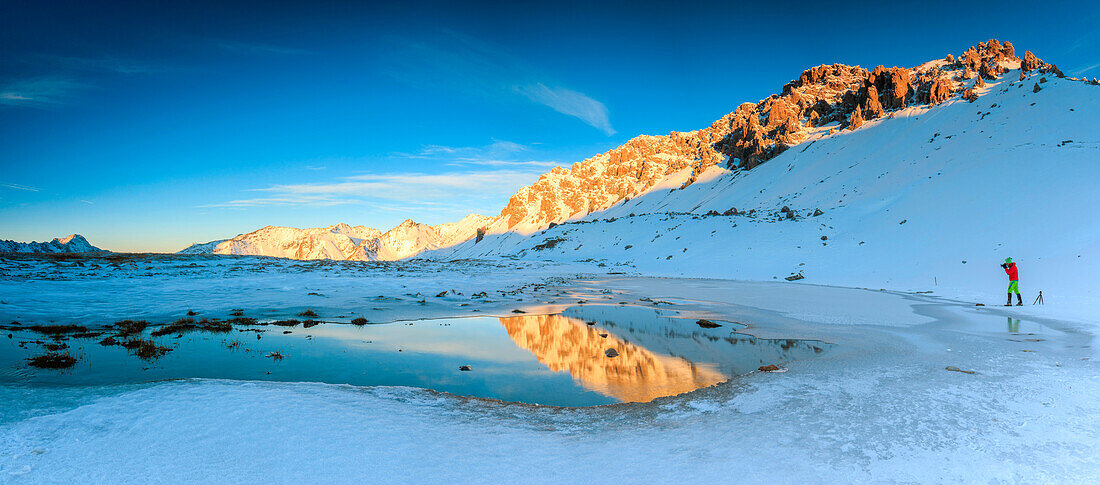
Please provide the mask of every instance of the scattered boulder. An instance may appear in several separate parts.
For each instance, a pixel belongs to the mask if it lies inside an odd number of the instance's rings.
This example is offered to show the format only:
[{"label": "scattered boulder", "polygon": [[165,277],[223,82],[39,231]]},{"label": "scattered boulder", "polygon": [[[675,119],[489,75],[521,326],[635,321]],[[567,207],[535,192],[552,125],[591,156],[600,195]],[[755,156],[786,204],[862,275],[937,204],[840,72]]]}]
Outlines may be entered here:
[{"label": "scattered boulder", "polygon": [[619,354],[617,350],[613,348],[608,348],[610,349],[606,349],[604,353],[607,357],[612,358],[619,356]]},{"label": "scattered boulder", "polygon": [[764,372],[776,372],[781,371],[782,368],[774,364],[768,364],[770,365],[760,366],[757,371]]},{"label": "scattered boulder", "polygon": [[1033,93],[1037,93],[1042,90],[1038,83],[1035,83],[1033,89]]},{"label": "scattered boulder", "polygon": [[814,217],[822,215],[824,212],[820,209],[818,208],[817,210],[816,208],[813,214]]},{"label": "scattered boulder", "polygon": [[784,278],[786,279],[784,280],[791,281],[795,281],[804,279],[804,276],[800,273],[796,273],[798,274],[794,274]]},{"label": "scattered boulder", "polygon": [[459,370],[465,372],[471,371],[471,366],[467,365],[463,365],[459,367]]},{"label": "scattered boulder", "polygon": [[699,327],[705,328],[717,328],[722,326],[722,325],[706,319],[700,319],[696,322]]},{"label": "scattered boulder", "polygon": [[964,91],[963,95],[963,99],[965,99],[969,102],[972,103],[978,99],[978,95],[974,91],[972,88]]},{"label": "scattered boulder", "polygon": [[511,311],[513,312],[511,313],[516,313],[518,314],[523,313],[527,313],[524,311],[519,309],[515,309]]}]

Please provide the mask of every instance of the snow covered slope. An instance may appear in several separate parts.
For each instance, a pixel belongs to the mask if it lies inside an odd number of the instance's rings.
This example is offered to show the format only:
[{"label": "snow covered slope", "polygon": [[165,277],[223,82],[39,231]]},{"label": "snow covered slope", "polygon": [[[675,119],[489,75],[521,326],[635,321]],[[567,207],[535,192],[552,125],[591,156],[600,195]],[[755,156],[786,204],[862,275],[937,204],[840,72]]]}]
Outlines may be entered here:
[{"label": "snow covered slope", "polygon": [[1030,300],[1042,289],[1048,302],[1061,297],[1100,298],[1091,278],[1100,268],[1100,219],[1091,215],[1100,204],[1100,86],[1041,74],[1011,71],[977,89],[975,102],[955,98],[940,106],[903,108],[852,130],[818,130],[805,141],[750,171],[710,167],[691,185],[666,184],[648,194],[578,220],[558,225],[531,237],[508,232],[424,256],[447,258],[502,256],[558,260],[594,260],[623,265],[644,273],[761,280],[801,274],[806,282],[916,290],[950,290],[951,294],[997,301],[1004,297],[1005,276],[998,265],[1008,256],[1020,263],[1023,293]]},{"label": "snow covered slope", "polygon": [[180,252],[189,254],[206,253],[244,255],[257,255],[304,259],[358,260],[363,261],[398,260],[429,250],[452,246],[460,242],[474,237],[478,229],[491,220],[487,216],[471,214],[458,222],[431,226],[407,220],[385,233],[373,228],[362,226],[351,226],[343,223],[323,228],[300,229],[287,227],[270,226],[227,240],[192,246]]},{"label": "snow covered slope", "polygon": [[219,239],[221,240],[216,240],[205,243],[195,243],[182,250],[178,251],[177,254],[208,254],[213,253],[214,249],[220,244],[229,240],[227,239]]},{"label": "snow covered slope", "polygon": [[8,240],[0,240],[0,252],[41,253],[67,253],[90,252],[103,252],[105,251],[90,244],[83,236],[76,234],[72,234],[62,238],[56,238],[49,242],[35,242],[25,243]]}]

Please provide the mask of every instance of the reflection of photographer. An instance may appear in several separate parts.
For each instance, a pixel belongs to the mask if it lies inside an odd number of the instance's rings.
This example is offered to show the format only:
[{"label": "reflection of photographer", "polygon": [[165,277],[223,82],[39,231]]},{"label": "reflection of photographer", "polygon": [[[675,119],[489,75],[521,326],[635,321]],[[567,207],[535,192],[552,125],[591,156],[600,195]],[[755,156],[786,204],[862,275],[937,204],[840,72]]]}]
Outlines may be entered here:
[{"label": "reflection of photographer", "polygon": [[1018,270],[1015,262],[1013,262],[1012,258],[1006,258],[1005,262],[1000,266],[1004,269],[1010,280],[1008,291],[1008,299],[1005,306],[1012,306],[1012,296],[1014,292],[1018,301],[1017,306],[1022,306],[1022,297],[1019,288],[1019,283]]}]

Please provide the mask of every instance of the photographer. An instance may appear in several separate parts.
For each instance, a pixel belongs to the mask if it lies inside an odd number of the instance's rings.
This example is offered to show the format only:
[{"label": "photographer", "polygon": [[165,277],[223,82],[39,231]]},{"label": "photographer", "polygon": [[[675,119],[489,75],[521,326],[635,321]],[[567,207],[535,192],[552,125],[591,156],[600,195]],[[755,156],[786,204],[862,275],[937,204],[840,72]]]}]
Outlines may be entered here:
[{"label": "photographer", "polygon": [[1010,280],[1008,288],[1008,299],[1005,306],[1012,306],[1012,296],[1014,292],[1018,301],[1017,306],[1022,306],[1022,297],[1019,288],[1019,283],[1018,270],[1015,262],[1013,262],[1012,258],[1006,258],[1005,262],[1000,266],[1004,269]]}]

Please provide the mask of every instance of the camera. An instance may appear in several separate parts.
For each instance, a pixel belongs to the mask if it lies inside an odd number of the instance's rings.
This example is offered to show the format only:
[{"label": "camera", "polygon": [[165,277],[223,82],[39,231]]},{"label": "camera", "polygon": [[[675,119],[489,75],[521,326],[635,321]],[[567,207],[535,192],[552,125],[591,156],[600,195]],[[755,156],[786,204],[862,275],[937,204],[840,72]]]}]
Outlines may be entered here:
[{"label": "camera", "polygon": [[1006,263],[1002,263],[1000,266],[1003,268],[1007,268],[1008,266],[1008,264]]}]

